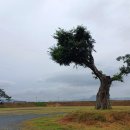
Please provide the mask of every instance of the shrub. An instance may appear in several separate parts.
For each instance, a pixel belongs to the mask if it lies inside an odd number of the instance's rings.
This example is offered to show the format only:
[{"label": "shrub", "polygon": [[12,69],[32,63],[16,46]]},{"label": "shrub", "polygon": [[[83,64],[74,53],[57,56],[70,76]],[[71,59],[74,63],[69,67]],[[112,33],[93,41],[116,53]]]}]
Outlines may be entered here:
[{"label": "shrub", "polygon": [[45,102],[36,102],[35,105],[40,107],[41,106],[47,106],[47,103]]}]

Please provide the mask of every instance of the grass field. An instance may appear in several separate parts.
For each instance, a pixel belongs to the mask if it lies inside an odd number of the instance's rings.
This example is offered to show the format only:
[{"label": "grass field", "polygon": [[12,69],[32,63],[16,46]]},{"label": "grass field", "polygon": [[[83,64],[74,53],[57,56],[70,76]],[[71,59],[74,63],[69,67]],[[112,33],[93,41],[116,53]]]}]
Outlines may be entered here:
[{"label": "grass field", "polygon": [[32,114],[57,113],[64,112],[64,114],[60,115],[52,115],[48,117],[38,118],[26,121],[22,123],[23,129],[21,130],[130,130],[130,106],[114,106],[113,109],[109,110],[95,110],[93,106],[58,106],[56,107],[33,107],[13,108],[0,108],[0,115],[15,115]]},{"label": "grass field", "polygon": [[23,130],[130,130],[130,106],[124,106],[126,107],[120,106],[116,107],[112,107],[114,108],[110,110],[96,110],[92,107],[51,107],[41,108],[33,111],[31,112],[39,113],[43,113],[62,112],[66,112],[66,114],[62,115],[52,116],[50,117],[38,118],[27,121],[23,123]]}]

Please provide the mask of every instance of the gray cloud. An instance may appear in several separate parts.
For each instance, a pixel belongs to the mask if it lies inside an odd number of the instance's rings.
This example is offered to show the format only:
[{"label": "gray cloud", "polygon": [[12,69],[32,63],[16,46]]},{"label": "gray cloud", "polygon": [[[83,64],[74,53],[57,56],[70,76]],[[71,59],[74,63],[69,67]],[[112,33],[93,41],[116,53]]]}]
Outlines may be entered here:
[{"label": "gray cloud", "polygon": [[76,74],[66,74],[56,75],[47,79],[46,82],[50,83],[50,82],[52,83],[63,84],[73,87],[81,87],[94,86],[99,85],[99,84],[98,80],[93,79],[92,76],[91,76],[86,73],[87,74],[82,74],[78,73]]},{"label": "gray cloud", "polygon": [[0,80],[0,88],[12,87],[12,86],[16,84],[15,82],[11,81],[4,80]]},{"label": "gray cloud", "polygon": [[[35,95],[44,95],[38,98],[49,100],[57,99],[58,98],[57,94],[61,93],[60,96],[65,99],[77,98],[94,95],[98,89],[99,83],[92,78],[91,74],[81,67],[76,70],[72,66],[68,67],[60,66],[52,61],[51,61],[50,57],[47,52],[49,47],[55,44],[56,42],[52,37],[55,31],[59,27],[64,28],[67,30],[82,24],[87,27],[90,31],[93,37],[96,41],[95,45],[95,49],[98,53],[94,53],[95,62],[98,68],[102,70],[105,73],[109,75],[113,74],[117,72],[120,65],[122,65],[115,60],[119,55],[124,55],[125,53],[129,53],[130,43],[129,45],[130,37],[130,21],[129,23],[130,15],[130,1],[122,0],[115,1],[111,0],[99,0],[101,1],[93,0],[88,0],[84,1],[78,0],[52,0],[27,0],[29,1],[23,0],[7,0],[3,1],[0,1],[0,82],[0,88],[4,87],[9,94],[15,98],[27,100],[35,100]],[[116,97],[129,95],[130,87],[129,77],[125,79],[125,84],[115,83],[112,84],[116,87],[111,87],[111,95]],[[119,88],[117,93],[117,87]]]},{"label": "gray cloud", "polygon": [[35,88],[35,92],[34,89],[20,92],[20,93],[13,94],[13,97],[18,97],[15,99],[19,100],[23,100],[34,101],[38,100],[39,101],[49,101],[47,100],[51,101],[66,100],[71,100],[80,99],[89,98],[93,93],[96,94],[95,89],[86,88],[85,87],[83,92],[81,88],[79,88],[75,87],[77,88],[71,87],[72,88],[68,87],[57,87],[59,88],[54,89],[56,88],[47,89],[37,90]]}]

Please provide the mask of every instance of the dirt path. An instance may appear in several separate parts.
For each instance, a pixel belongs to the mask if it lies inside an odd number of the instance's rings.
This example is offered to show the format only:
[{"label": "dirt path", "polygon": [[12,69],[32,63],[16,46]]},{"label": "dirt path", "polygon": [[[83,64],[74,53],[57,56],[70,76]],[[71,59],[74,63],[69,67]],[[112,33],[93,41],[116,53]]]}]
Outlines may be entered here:
[{"label": "dirt path", "polygon": [[39,117],[52,116],[54,116],[60,114],[64,114],[62,113],[52,113],[50,114],[31,114],[17,115],[0,115],[0,130],[21,130],[20,125],[22,122],[27,120]]}]

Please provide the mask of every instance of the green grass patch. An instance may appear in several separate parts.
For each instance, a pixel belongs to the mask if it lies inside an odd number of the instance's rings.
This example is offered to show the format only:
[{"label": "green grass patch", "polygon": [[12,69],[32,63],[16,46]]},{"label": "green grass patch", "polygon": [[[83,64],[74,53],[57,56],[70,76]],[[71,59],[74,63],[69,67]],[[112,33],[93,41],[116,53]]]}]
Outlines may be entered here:
[{"label": "green grass patch", "polygon": [[58,121],[61,117],[62,119],[62,116],[56,116],[52,118],[48,117],[44,118],[39,118],[28,121],[30,122],[26,122],[25,121],[23,130],[75,130],[75,128],[73,128],[70,126],[63,125],[57,122],[60,122]]},{"label": "green grass patch", "polygon": [[35,105],[39,107],[46,106],[47,106],[47,103],[45,102],[36,102]]}]

